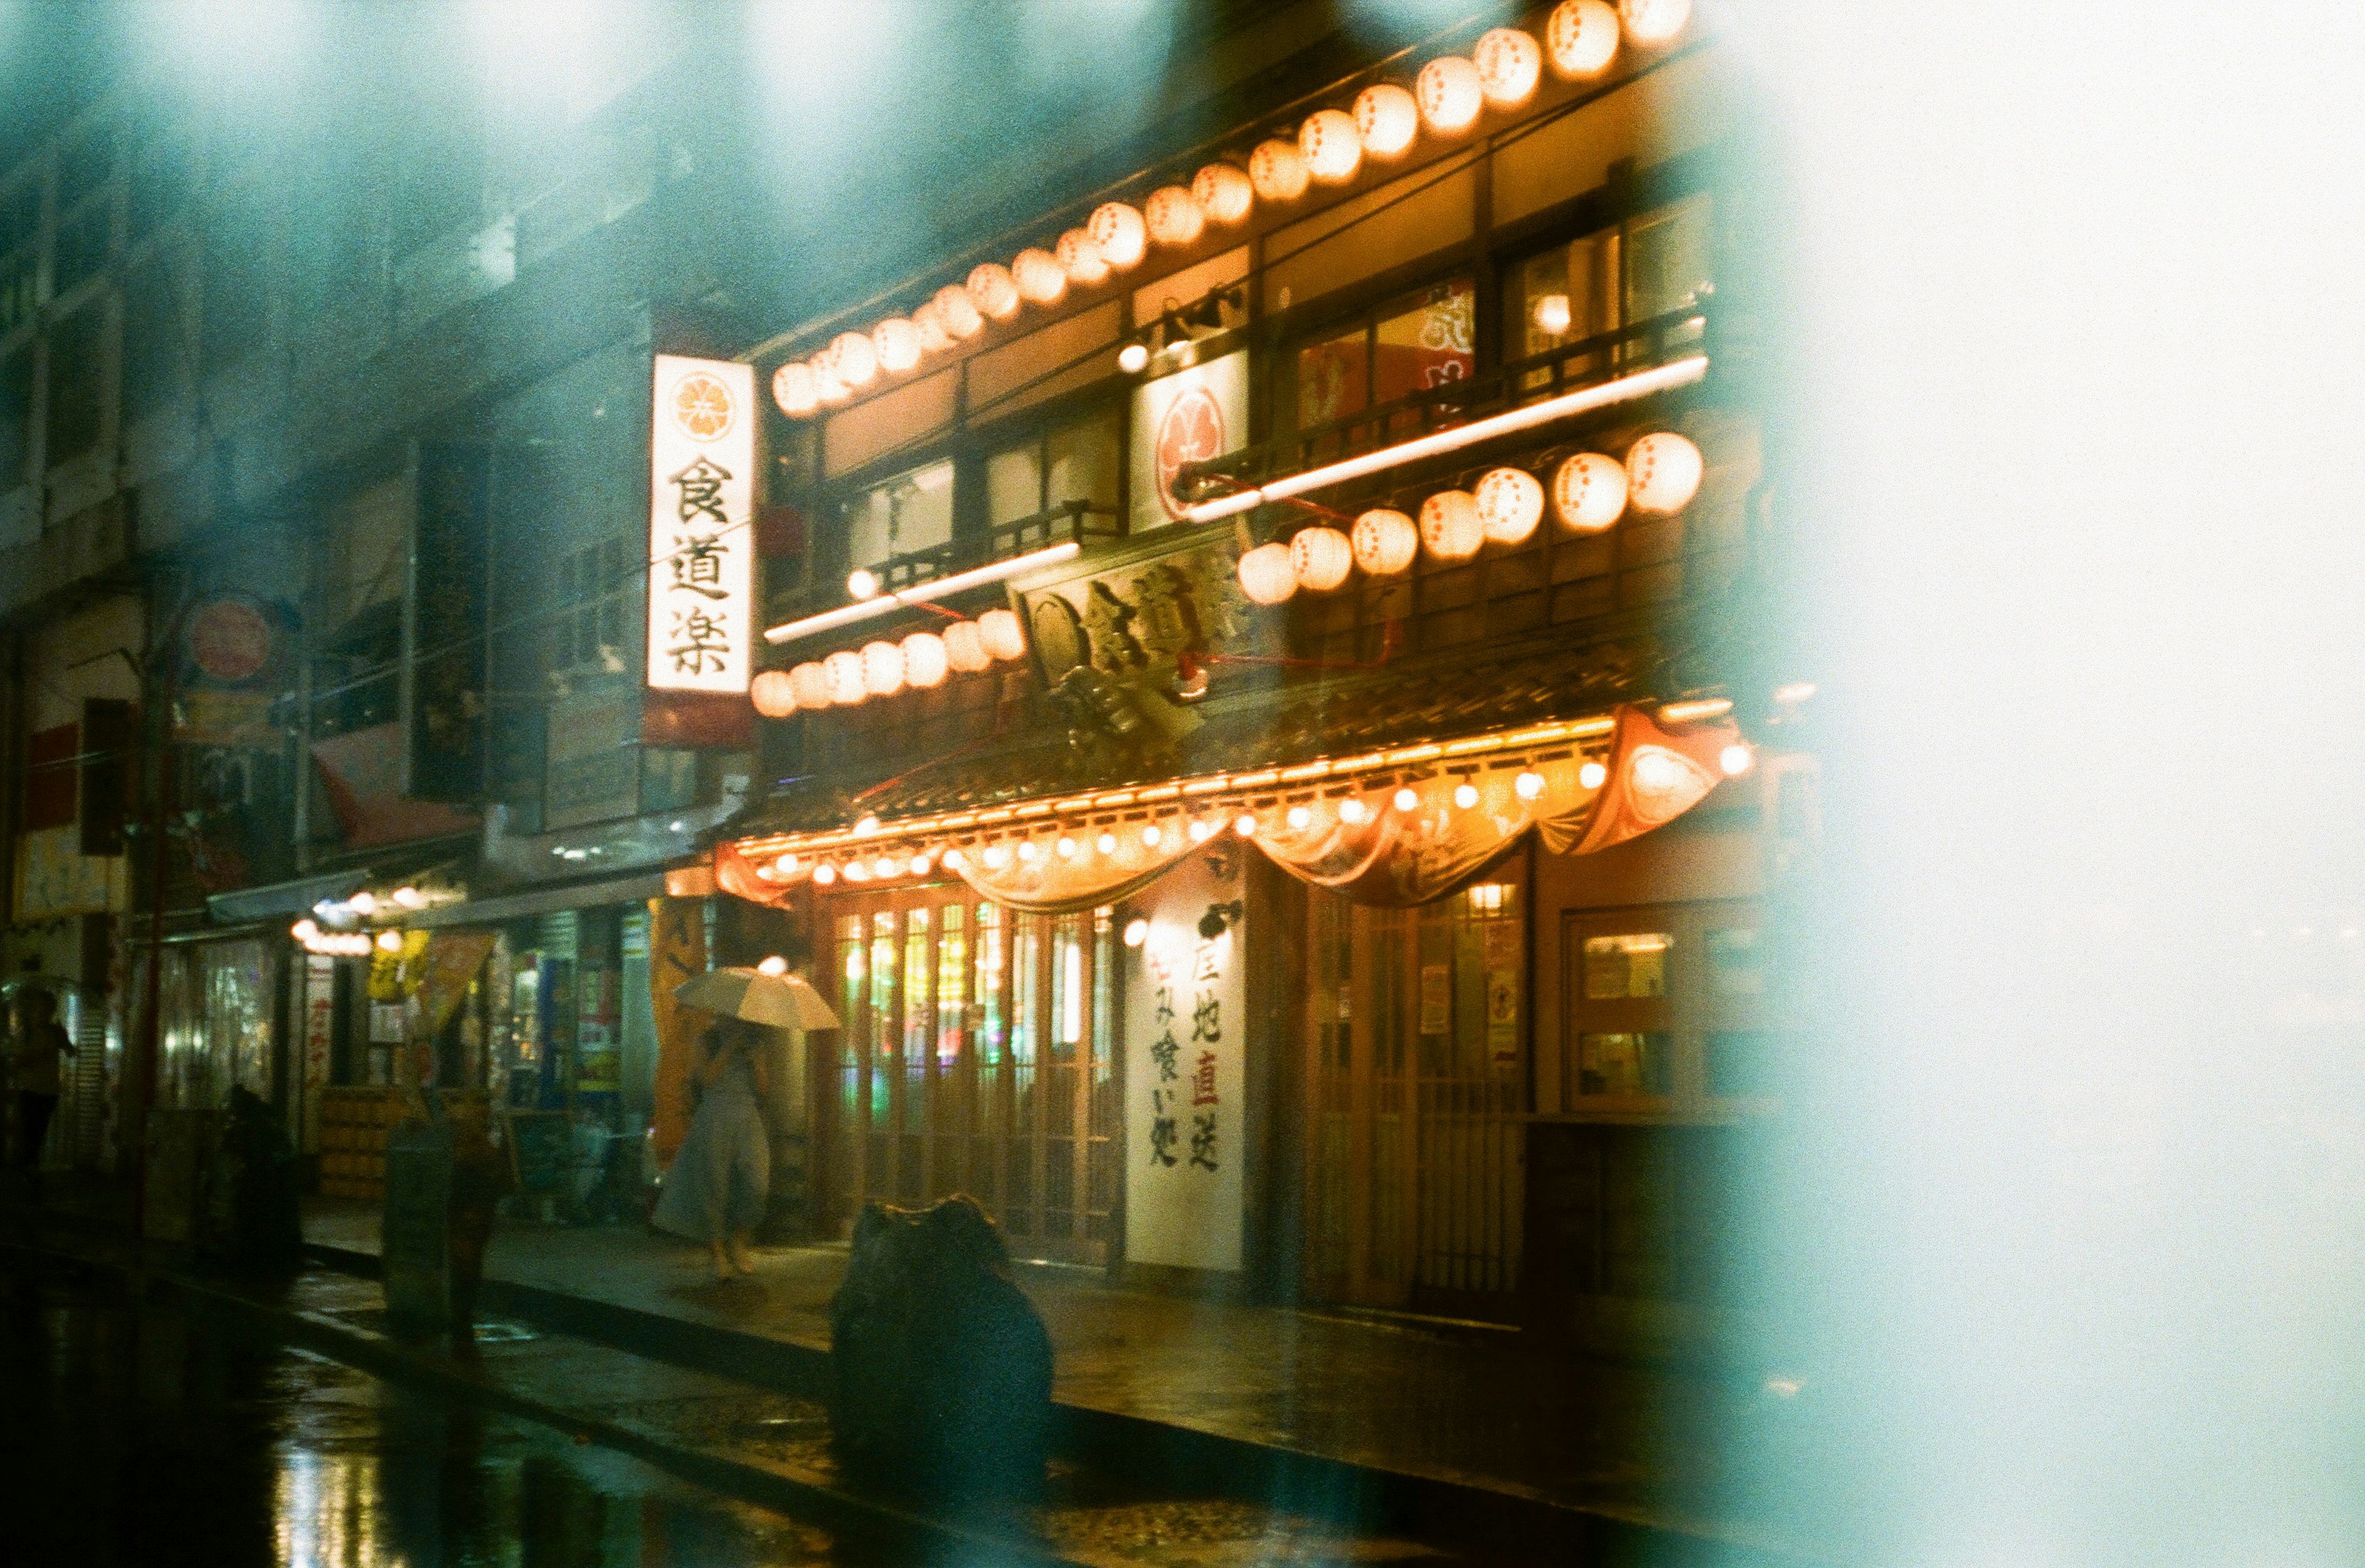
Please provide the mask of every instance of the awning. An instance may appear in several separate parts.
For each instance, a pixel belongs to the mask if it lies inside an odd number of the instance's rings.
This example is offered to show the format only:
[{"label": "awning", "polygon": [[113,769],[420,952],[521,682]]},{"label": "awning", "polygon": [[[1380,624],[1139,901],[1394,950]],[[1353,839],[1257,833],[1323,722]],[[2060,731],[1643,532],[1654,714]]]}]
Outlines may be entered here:
[{"label": "awning", "polygon": [[570,910],[644,901],[667,894],[667,872],[660,870],[593,882],[542,888],[503,895],[445,903],[402,916],[399,923],[403,927],[426,929],[493,924]]},{"label": "awning", "polygon": [[1250,842],[1289,874],[1362,903],[1397,907],[1429,902],[1474,880],[1530,827],[1558,854],[1597,852],[1672,821],[1754,760],[1721,699],[1650,708],[1630,702],[1594,717],[1502,730],[1277,768],[1175,778],[1145,787],[863,823],[850,828],[756,835],[716,847],[717,886],[739,897],[777,905],[800,885],[894,885],[948,868],[992,902],[1020,910],[1059,913],[1120,900],[1220,833]]}]

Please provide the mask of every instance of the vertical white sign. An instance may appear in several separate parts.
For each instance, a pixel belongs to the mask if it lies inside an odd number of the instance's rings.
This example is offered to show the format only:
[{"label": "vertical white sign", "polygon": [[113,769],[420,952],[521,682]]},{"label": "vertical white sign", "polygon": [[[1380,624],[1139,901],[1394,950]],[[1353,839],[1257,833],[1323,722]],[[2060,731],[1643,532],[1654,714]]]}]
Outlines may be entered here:
[{"label": "vertical white sign", "polygon": [[1126,985],[1126,1250],[1130,1262],[1233,1272],[1242,1268],[1246,1016],[1239,852],[1218,847],[1186,857],[1132,902],[1129,915],[1147,920],[1148,937],[1129,957]]},{"label": "vertical white sign", "polygon": [[744,693],[750,680],[754,540],[751,521],[757,414],[750,365],[659,354],[655,357],[646,685],[652,689]]}]

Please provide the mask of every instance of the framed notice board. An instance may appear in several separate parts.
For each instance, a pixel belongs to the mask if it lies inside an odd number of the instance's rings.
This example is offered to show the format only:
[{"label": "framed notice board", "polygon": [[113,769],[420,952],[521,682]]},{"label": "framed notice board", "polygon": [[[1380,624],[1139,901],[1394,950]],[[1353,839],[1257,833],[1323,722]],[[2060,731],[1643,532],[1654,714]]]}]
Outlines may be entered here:
[{"label": "framed notice board", "polygon": [[507,1127],[507,1143],[518,1192],[532,1193],[558,1193],[566,1188],[571,1161],[572,1123],[565,1112],[511,1111],[503,1114]]}]

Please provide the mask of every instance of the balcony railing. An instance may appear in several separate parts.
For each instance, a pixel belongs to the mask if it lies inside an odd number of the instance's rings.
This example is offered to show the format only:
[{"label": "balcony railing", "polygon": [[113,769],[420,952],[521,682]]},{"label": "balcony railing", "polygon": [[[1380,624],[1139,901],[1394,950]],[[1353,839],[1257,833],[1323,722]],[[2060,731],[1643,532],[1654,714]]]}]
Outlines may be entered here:
[{"label": "balcony railing", "polygon": [[[1095,538],[1115,537],[1121,532],[1115,509],[1086,500],[1062,502],[1032,515],[992,526],[982,535],[960,536],[941,545],[898,554],[869,566],[882,594],[924,588],[926,583],[1072,540],[1081,544]],[[843,580],[822,580],[773,605],[774,614],[791,618],[829,609],[846,601]]]},{"label": "balcony railing", "polygon": [[1705,351],[1709,326],[1706,307],[1689,303],[1680,308],[1583,339],[1506,364],[1489,374],[1452,382],[1250,447],[1183,465],[1174,484],[1178,495],[1194,501],[1209,499],[1617,378]]}]

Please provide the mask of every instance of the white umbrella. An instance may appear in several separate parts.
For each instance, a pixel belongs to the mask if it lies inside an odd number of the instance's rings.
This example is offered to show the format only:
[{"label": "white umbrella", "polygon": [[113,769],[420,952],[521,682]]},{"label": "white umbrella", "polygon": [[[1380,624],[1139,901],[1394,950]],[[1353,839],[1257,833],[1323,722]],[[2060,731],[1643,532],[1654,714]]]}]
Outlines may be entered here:
[{"label": "white umbrella", "polygon": [[681,1005],[773,1026],[817,1029],[839,1027],[840,1020],[812,985],[793,974],[767,972],[754,968],[728,967],[696,975],[675,988],[674,995]]}]

